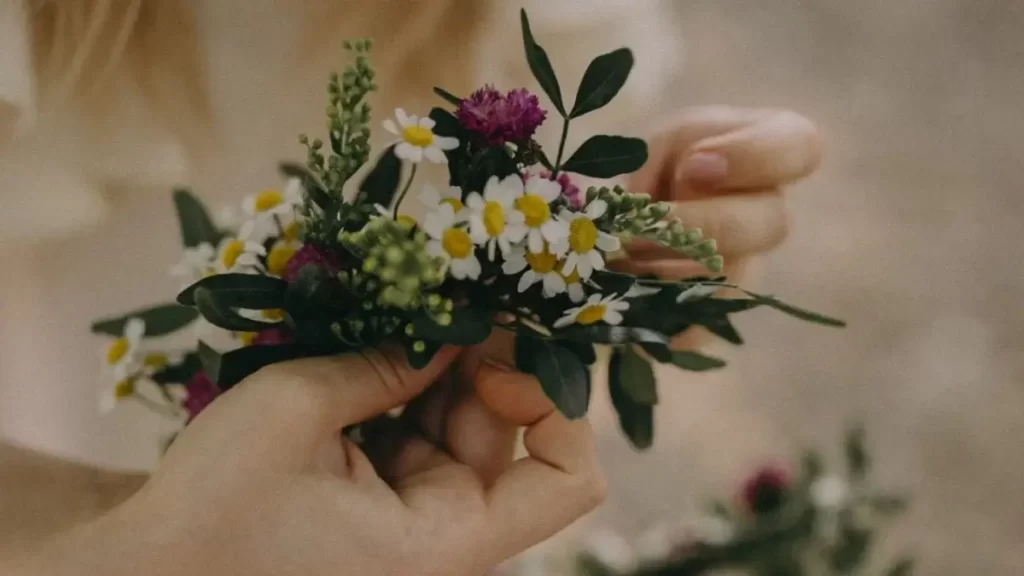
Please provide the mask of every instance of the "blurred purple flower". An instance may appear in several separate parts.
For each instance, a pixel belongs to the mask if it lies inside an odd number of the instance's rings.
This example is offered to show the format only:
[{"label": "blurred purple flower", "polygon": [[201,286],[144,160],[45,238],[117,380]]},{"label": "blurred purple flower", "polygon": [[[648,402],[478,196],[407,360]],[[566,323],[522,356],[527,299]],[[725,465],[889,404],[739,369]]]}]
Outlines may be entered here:
[{"label": "blurred purple flower", "polygon": [[463,99],[456,113],[457,119],[464,128],[481,136],[492,146],[502,145],[506,142],[524,142],[530,139],[546,117],[546,112],[540,107],[538,98],[524,89],[512,90],[504,95],[491,86],[487,85],[477,90],[467,98]]},{"label": "blurred purple flower", "polygon": [[761,468],[744,483],[741,493],[740,498],[745,508],[757,515],[768,514],[777,510],[783,505],[791,487],[792,482],[790,473],[784,467],[769,465]]},{"label": "blurred purple flower", "polygon": [[[561,186],[561,192],[562,196],[569,204],[571,208],[576,209],[582,208],[584,203],[584,198],[580,190],[572,181],[568,174],[563,172],[553,179]],[[552,179],[551,172],[545,170],[541,172],[541,176],[548,179]]]},{"label": "blurred purple flower", "polygon": [[201,370],[194,374],[185,386],[187,394],[183,404],[189,415],[189,422],[193,419],[220,395],[220,390],[209,378],[205,371]]},{"label": "blurred purple flower", "polygon": [[330,275],[334,275],[342,269],[345,263],[342,255],[337,250],[306,243],[290,259],[287,264],[283,279],[288,282],[294,281],[303,267],[308,264],[320,266]]}]

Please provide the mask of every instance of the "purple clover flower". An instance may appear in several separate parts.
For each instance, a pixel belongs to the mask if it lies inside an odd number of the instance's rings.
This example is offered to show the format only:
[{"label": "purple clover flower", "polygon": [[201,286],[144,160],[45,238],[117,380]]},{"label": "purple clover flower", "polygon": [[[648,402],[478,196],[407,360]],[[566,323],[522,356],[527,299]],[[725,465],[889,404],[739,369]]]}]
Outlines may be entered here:
[{"label": "purple clover flower", "polygon": [[544,170],[540,173],[543,178],[556,181],[561,186],[561,195],[573,209],[581,209],[584,204],[584,198],[578,186],[575,185],[568,174],[564,172],[553,178],[550,171]]},{"label": "purple clover flower", "polygon": [[194,374],[185,386],[187,394],[183,404],[189,416],[188,420],[190,421],[194,418],[220,395],[220,389],[210,379],[205,371],[200,370]]},{"label": "purple clover flower", "polygon": [[326,247],[319,247],[313,244],[304,244],[288,261],[283,279],[290,283],[296,279],[300,270],[307,264],[313,264],[322,268],[330,275],[337,274],[345,265],[344,257],[337,251]]},{"label": "purple clover flower", "polygon": [[524,89],[512,90],[504,95],[493,87],[486,85],[471,94],[468,98],[463,99],[456,112],[457,119],[464,128],[483,137],[489,145],[498,146],[508,142],[524,142],[530,139],[538,127],[544,122],[547,113],[540,107],[538,97]]}]

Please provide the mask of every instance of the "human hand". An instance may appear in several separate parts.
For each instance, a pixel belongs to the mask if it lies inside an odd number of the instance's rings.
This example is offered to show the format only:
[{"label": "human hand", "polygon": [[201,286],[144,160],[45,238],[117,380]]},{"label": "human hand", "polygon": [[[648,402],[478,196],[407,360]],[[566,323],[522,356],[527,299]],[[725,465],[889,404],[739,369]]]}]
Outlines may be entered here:
[{"label": "human hand", "polygon": [[[476,575],[551,535],[597,505],[604,493],[587,422],[570,421],[543,403],[512,403],[511,422],[470,393],[462,397],[446,421],[446,452],[422,438],[405,441],[383,479],[360,448],[338,433],[342,427],[368,419],[413,399],[444,372],[459,350],[443,349],[427,367],[417,372],[407,366],[401,353],[370,351],[356,355],[295,361],[265,368],[216,401],[188,427],[169,450],[159,470],[139,493],[107,516],[63,537],[34,557],[42,562],[20,573],[199,575],[365,574]],[[525,424],[525,445],[531,456],[512,463],[487,451],[486,424],[502,431]],[[478,365],[474,377],[480,390],[517,385],[529,394],[542,392],[530,378]],[[498,473],[485,477],[477,469],[488,465]]]}]

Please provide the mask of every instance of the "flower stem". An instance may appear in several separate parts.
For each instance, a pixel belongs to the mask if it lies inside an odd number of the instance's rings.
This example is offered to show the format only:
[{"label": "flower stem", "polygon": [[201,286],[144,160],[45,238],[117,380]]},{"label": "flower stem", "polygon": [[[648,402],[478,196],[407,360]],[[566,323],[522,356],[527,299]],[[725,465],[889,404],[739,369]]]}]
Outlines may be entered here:
[{"label": "flower stem", "polygon": [[552,179],[557,176],[560,169],[569,127],[570,120],[567,116],[563,122],[563,126],[558,150],[556,160],[552,174]]},{"label": "flower stem", "polygon": [[418,166],[417,164],[413,164],[411,173],[394,206],[393,214],[393,218],[397,219],[400,206],[407,194],[415,177]]}]

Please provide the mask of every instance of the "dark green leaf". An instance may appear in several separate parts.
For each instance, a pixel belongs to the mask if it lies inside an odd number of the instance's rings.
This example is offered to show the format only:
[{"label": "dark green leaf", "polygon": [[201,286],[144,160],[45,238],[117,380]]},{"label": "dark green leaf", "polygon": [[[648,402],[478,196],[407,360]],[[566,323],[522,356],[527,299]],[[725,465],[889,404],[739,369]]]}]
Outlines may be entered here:
[{"label": "dark green leaf", "polygon": [[801,462],[801,473],[804,480],[808,486],[814,481],[821,477],[824,471],[824,467],[821,456],[815,451],[808,450],[803,454]]},{"label": "dark green leaf", "polygon": [[575,103],[569,117],[575,118],[600,108],[610,102],[617,94],[625,83],[634,64],[634,58],[632,52],[627,47],[619,49],[599,56],[592,61],[584,74],[577,92]]},{"label": "dark green leaf", "polygon": [[221,366],[222,355],[203,341],[199,341],[198,346],[197,355],[200,361],[203,370],[205,371],[211,382],[217,383],[219,377]]},{"label": "dark green leaf", "polygon": [[864,429],[860,425],[849,430],[845,438],[844,449],[848,471],[851,477],[856,480],[861,480],[868,474],[870,466],[869,458],[865,448]]},{"label": "dark green leaf", "polygon": [[657,383],[653,368],[649,361],[641,356],[630,346],[624,346],[616,351],[614,367],[617,371],[616,375],[622,389],[628,396],[632,402],[639,404],[654,405],[658,403],[657,390]]},{"label": "dark green leaf", "polygon": [[560,344],[531,336],[524,333],[518,333],[515,342],[515,360],[518,369],[537,377],[544,391],[563,415],[570,419],[580,418],[586,414],[589,405],[590,389],[590,372],[578,357]]},{"label": "dark green leaf", "polygon": [[283,307],[288,283],[281,279],[255,274],[227,273],[213,275],[198,281],[182,291],[177,298],[178,302],[185,306],[194,306],[196,302],[196,291],[202,287],[213,293],[220,304],[232,308],[243,308],[257,310],[275,309]]},{"label": "dark green leaf", "polygon": [[481,343],[490,335],[492,327],[491,319],[487,311],[476,307],[465,307],[452,310],[452,323],[447,326],[441,326],[428,314],[422,311],[413,315],[412,320],[414,327],[413,337],[426,339],[441,343],[459,346],[470,346]]},{"label": "dark green leaf", "polygon": [[189,191],[184,189],[178,189],[173,192],[173,199],[179,223],[182,245],[188,248],[192,248],[206,242],[216,247],[222,236],[222,234],[215,225],[201,201]]},{"label": "dark green leaf", "polygon": [[153,374],[151,378],[154,382],[161,385],[170,384],[184,384],[194,376],[196,372],[202,369],[202,363],[197,353],[187,353],[181,362],[164,367]]},{"label": "dark green leaf", "polygon": [[279,164],[279,170],[285,177],[292,178],[298,178],[303,182],[303,186],[307,194],[319,208],[326,211],[331,207],[333,203],[325,185],[320,180],[316,175],[311,172],[307,166],[292,162],[283,162]]},{"label": "dark green leaf", "polygon": [[[437,342],[408,340],[405,345],[405,349],[407,360],[412,368],[419,370],[428,365],[434,356],[443,345]],[[415,347],[417,342],[423,342],[423,350],[417,351]]]},{"label": "dark green leaf", "polygon": [[612,403],[618,415],[620,426],[632,445],[639,450],[645,450],[652,445],[654,432],[653,411],[653,405],[634,402],[626,391],[621,375],[622,371],[619,366],[622,362],[622,353],[621,349],[616,349],[611,356],[608,369],[609,377],[609,391]]},{"label": "dark green leaf", "polygon": [[646,142],[637,138],[602,135],[596,135],[584,142],[562,166],[563,170],[597,178],[611,178],[636,171],[646,162],[648,154]]},{"label": "dark green leaf", "polygon": [[566,114],[558,81],[546,51],[536,43],[531,31],[528,17],[525,10],[521,10],[521,26],[526,58],[531,71],[544,91],[552,102],[558,112],[565,118]]},{"label": "dark green leaf", "polygon": [[885,576],[910,576],[914,573],[915,563],[914,559],[907,557],[909,558],[902,558],[895,563],[886,571]]},{"label": "dark green leaf", "polygon": [[559,340],[559,344],[563,346],[578,357],[580,361],[589,366],[596,362],[596,353],[593,344],[571,340]]},{"label": "dark green leaf", "polygon": [[709,356],[693,351],[673,350],[670,362],[680,368],[690,371],[700,372],[718,369],[726,366],[726,362],[718,358]]},{"label": "dark green leaf", "polygon": [[98,320],[92,324],[91,329],[92,333],[119,337],[123,335],[125,325],[131,318],[141,318],[145,323],[145,337],[156,337],[163,336],[183,328],[198,318],[198,312],[194,309],[176,304],[170,303],[138,310],[113,318]]},{"label": "dark green leaf", "polygon": [[829,560],[833,570],[843,573],[848,573],[862,564],[866,557],[874,537],[871,532],[859,529],[846,525],[841,528],[840,542],[838,546],[832,550]]},{"label": "dark green leaf", "polygon": [[362,202],[389,207],[392,203],[401,179],[402,163],[394,153],[394,145],[384,150],[377,162],[360,184],[359,189],[360,193],[359,197]]},{"label": "dark green leaf", "polygon": [[435,94],[449,103],[457,107],[461,105],[462,99],[447,91],[439,87],[433,87],[433,91]]},{"label": "dark green leaf", "polygon": [[435,107],[430,112],[429,117],[435,121],[434,133],[442,136],[455,137],[457,138],[462,135],[463,129],[454,115],[450,112],[441,108]]},{"label": "dark green leaf", "polygon": [[709,331],[715,335],[735,345],[741,345],[745,342],[728,317],[724,316],[701,324]]},{"label": "dark green leaf", "polygon": [[230,307],[219,302],[215,293],[205,287],[198,287],[195,291],[194,297],[196,306],[205,319],[215,326],[232,331],[259,331],[274,326],[274,324],[250,319],[240,315]]},{"label": "dark green leaf", "polygon": [[[220,356],[218,372],[214,382],[222,389],[227,390],[245,378],[263,367],[290,360],[307,357],[312,355],[300,346],[292,344],[284,345],[262,345],[248,346],[228,352]],[[215,377],[207,370],[212,380]]]},{"label": "dark green leaf", "polygon": [[445,151],[445,155],[448,161],[449,184],[455,186],[462,186],[466,165],[468,161],[467,153],[468,139],[465,131],[452,113],[439,107],[434,107],[428,116],[436,123],[433,130],[436,135],[458,138],[460,144],[457,148]]},{"label": "dark green leaf", "polygon": [[835,327],[846,327],[845,321],[807,310],[783,302],[774,297],[745,292],[759,303],[770,307],[802,320],[823,325]]},{"label": "dark green leaf", "polygon": [[535,156],[541,165],[549,171],[554,171],[554,167],[553,164],[544,151],[538,146],[535,150]]},{"label": "dark green leaf", "polygon": [[557,331],[554,335],[560,339],[566,339],[597,344],[651,343],[667,344],[669,340],[664,334],[645,328],[620,326],[602,325],[581,326],[577,325]]}]

